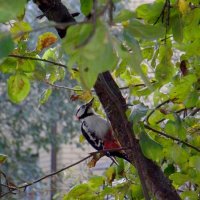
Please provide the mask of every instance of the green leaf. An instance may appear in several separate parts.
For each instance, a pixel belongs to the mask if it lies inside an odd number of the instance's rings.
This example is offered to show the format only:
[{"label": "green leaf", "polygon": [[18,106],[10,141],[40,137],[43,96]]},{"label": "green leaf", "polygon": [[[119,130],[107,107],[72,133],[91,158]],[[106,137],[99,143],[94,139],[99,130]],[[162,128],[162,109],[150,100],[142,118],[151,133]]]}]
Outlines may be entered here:
[{"label": "green leaf", "polygon": [[9,52],[10,54],[14,48],[14,43],[11,37],[11,35],[7,34],[8,35],[2,34],[0,34],[0,59],[4,58],[4,57],[8,56]]},{"label": "green leaf", "polygon": [[30,91],[30,83],[28,78],[27,77],[27,76],[19,74],[17,74],[9,77],[8,82],[8,95],[11,101],[15,103],[19,103],[25,99],[28,95]]},{"label": "green leaf", "polygon": [[81,11],[86,17],[92,10],[93,4],[93,0],[80,0],[81,6]]},{"label": "green leaf", "polygon": [[170,120],[168,120],[165,126],[164,130],[166,134],[176,136],[178,135],[177,132],[176,126],[174,121]]},{"label": "green leaf", "polygon": [[151,89],[151,85],[148,79],[145,75],[141,68],[141,63],[143,60],[142,53],[138,42],[130,33],[128,29],[125,29],[123,35],[125,40],[127,44],[131,49],[132,53],[129,53],[125,55],[127,56],[123,58],[126,59],[126,60],[131,69],[139,75],[147,86]]},{"label": "green leaf", "polygon": [[140,185],[134,185],[132,184],[129,189],[130,195],[131,195],[131,199],[143,199],[143,194],[142,189]]},{"label": "green leaf", "polygon": [[135,14],[131,11],[126,9],[124,9],[120,11],[117,16],[114,17],[114,22],[117,23],[125,21],[130,19],[134,17]]},{"label": "green leaf", "polygon": [[189,93],[184,102],[184,104],[186,107],[187,108],[195,107],[199,98],[199,94],[198,91],[193,91]]},{"label": "green leaf", "polygon": [[148,110],[148,107],[143,104],[139,104],[137,105],[132,108],[131,113],[129,117],[129,121],[133,123],[134,124],[135,124],[141,120],[141,118],[145,116]]},{"label": "green leaf", "polygon": [[191,158],[190,156],[189,162],[189,166],[193,167],[197,170],[200,171],[200,156],[192,156]]},{"label": "green leaf", "polygon": [[138,18],[141,18],[150,23],[154,24],[160,15],[160,14],[162,11],[164,4],[163,2],[159,1],[154,1],[153,3],[147,4],[143,4],[137,7],[136,11]]},{"label": "green leaf", "polygon": [[170,98],[173,99],[175,98],[181,102],[183,102],[188,95],[188,93],[192,90],[192,86],[197,80],[196,76],[193,74],[189,74],[189,75],[179,78],[181,79],[176,79],[173,84],[175,85],[171,88],[170,93]]},{"label": "green leaf", "polygon": [[142,55],[144,59],[151,60],[153,56],[154,52],[154,48],[152,47],[146,47],[148,48],[144,48],[142,51]]},{"label": "green leaf", "polygon": [[166,62],[162,62],[156,66],[156,70],[155,75],[156,79],[162,83],[162,82],[165,83],[169,81],[171,79],[174,74],[174,66],[170,63],[168,62],[164,63]]},{"label": "green leaf", "polygon": [[175,119],[175,123],[177,134],[178,132],[178,136],[181,140],[185,140],[186,138],[186,130],[184,126],[184,124],[179,115],[175,114],[174,115]]},{"label": "green leaf", "polygon": [[173,53],[171,43],[168,42],[167,44],[163,45],[160,46],[159,51],[159,57],[158,57],[160,62],[156,67],[155,76],[158,81],[162,83],[163,81],[163,83],[167,82],[171,79],[175,72],[175,70],[174,66],[171,61]]},{"label": "green leaf", "polygon": [[47,102],[52,93],[52,89],[48,89],[44,91],[39,101],[41,105],[42,104],[43,104]]},{"label": "green leaf", "polygon": [[107,180],[108,184],[112,184],[113,180],[115,179],[116,173],[115,167],[109,167],[105,172],[105,173]]},{"label": "green leaf", "polygon": [[189,179],[188,175],[180,173],[181,172],[177,172],[175,173],[170,175],[169,177],[172,181],[173,180],[174,183],[178,185],[182,185],[189,180]]},{"label": "green leaf", "polygon": [[120,158],[117,158],[118,165],[116,167],[116,172],[119,177],[124,176],[125,171],[125,167],[124,160]]},{"label": "green leaf", "polygon": [[[147,24],[144,24],[137,20],[132,20],[126,28],[134,37],[142,39],[151,40],[152,40],[164,37],[165,33],[165,29],[164,27],[159,25],[155,26]],[[159,28],[159,32],[158,30]]]},{"label": "green leaf", "polygon": [[12,0],[6,0],[8,1],[0,0],[0,22],[6,22],[12,19],[14,19],[18,16],[22,14],[23,14],[25,8],[25,4],[28,2],[25,0],[18,0],[17,3]]},{"label": "green leaf", "polygon": [[76,186],[71,189],[69,193],[65,196],[64,196],[63,200],[71,200],[75,199],[73,200],[77,199],[78,196],[80,198],[78,199],[83,199],[83,196],[84,198],[86,194],[91,192],[91,189],[89,185],[85,183],[85,184],[76,185]]},{"label": "green leaf", "polygon": [[183,37],[183,22],[181,17],[179,13],[172,19],[172,31],[174,40],[180,43],[181,41],[182,43]]},{"label": "green leaf", "polygon": [[83,25],[78,25],[70,26],[68,29],[67,36],[63,41],[63,47],[64,45],[66,52],[70,55],[74,55],[72,56],[78,55],[79,49],[76,47],[84,43],[88,37],[92,37],[93,27],[91,24],[81,24]]},{"label": "green leaf", "polygon": [[152,139],[147,133],[143,132],[142,131],[139,142],[143,153],[147,158],[157,161],[161,159],[162,155],[162,151],[163,149],[162,145],[161,145]]},{"label": "green leaf", "polygon": [[158,110],[156,110],[149,118],[149,123],[151,124],[155,124],[162,119],[165,118],[165,115]]},{"label": "green leaf", "polygon": [[189,155],[187,151],[181,147],[175,144],[171,146],[166,147],[168,148],[166,150],[165,148],[166,154],[172,161],[173,161],[178,164],[182,165],[182,164],[187,162],[189,158]]},{"label": "green leaf", "polygon": [[[76,63],[78,64],[80,71],[80,79],[84,87],[88,89],[93,86],[97,78],[98,74],[104,72],[108,70],[112,70],[116,67],[118,60],[116,53],[112,45],[111,39],[109,33],[106,28],[102,23],[97,23],[95,34],[91,34],[91,26],[81,25],[77,26],[73,28],[69,28],[67,40],[65,42],[66,49],[68,54],[72,57],[73,64]],[[90,36],[90,42],[86,42],[86,44],[78,48],[77,45],[83,44]],[[79,30],[78,34],[74,33]]]},{"label": "green leaf", "polygon": [[2,164],[6,161],[7,157],[6,155],[2,154],[0,154],[0,164]]},{"label": "green leaf", "polygon": [[[27,22],[22,21],[18,21],[14,23],[10,30],[10,32],[11,32],[13,36],[20,35],[21,32],[28,32],[32,30],[31,25]],[[15,40],[19,42],[22,38],[23,40],[27,39],[28,35],[28,33],[26,34],[22,34],[21,36],[17,37],[15,37]]]},{"label": "green leaf", "polygon": [[0,66],[0,71],[3,73],[14,73],[16,72],[17,60],[13,58],[8,58],[5,60],[4,61]]},{"label": "green leaf", "polygon": [[91,188],[95,189],[93,188],[98,188],[104,184],[105,178],[102,176],[93,176],[93,177],[89,179],[88,183],[91,187]]},{"label": "green leaf", "polygon": [[182,199],[195,200],[197,200],[199,196],[198,191],[183,191],[180,195]]},{"label": "green leaf", "polygon": [[[47,49],[44,53],[42,57],[42,59],[51,60],[57,60],[58,59],[57,56],[56,48],[51,48]],[[39,56],[38,58],[40,58]]]},{"label": "green leaf", "polygon": [[32,60],[18,59],[18,65],[17,63],[18,70],[26,73],[33,72],[35,69],[35,62],[36,61]]}]

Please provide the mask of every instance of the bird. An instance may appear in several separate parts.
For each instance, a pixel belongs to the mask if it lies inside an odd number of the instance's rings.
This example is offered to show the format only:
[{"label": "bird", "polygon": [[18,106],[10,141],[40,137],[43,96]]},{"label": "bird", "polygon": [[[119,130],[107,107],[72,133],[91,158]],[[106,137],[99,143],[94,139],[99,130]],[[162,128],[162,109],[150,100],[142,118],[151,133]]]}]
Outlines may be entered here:
[{"label": "bird", "polygon": [[[94,98],[87,103],[82,105],[77,109],[76,114],[76,118],[81,121],[81,130],[82,134],[88,142],[95,150],[99,151],[103,150],[105,155],[108,157],[117,157],[122,158],[129,162],[131,162],[130,161],[127,156],[123,150],[120,150],[121,146],[117,139],[114,137],[113,130],[109,121],[105,119],[99,115],[94,111],[92,107],[94,99]],[[109,151],[112,150],[113,148],[113,151]],[[116,150],[119,149],[119,151]]]}]

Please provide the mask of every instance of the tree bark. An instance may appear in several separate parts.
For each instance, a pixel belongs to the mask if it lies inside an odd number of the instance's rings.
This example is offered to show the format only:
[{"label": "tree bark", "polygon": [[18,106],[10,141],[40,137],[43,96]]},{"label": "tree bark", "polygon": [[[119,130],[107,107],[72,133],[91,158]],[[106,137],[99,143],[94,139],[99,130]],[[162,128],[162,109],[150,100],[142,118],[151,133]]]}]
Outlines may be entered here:
[{"label": "tree bark", "polygon": [[165,177],[162,171],[159,166],[158,166],[152,161],[148,159],[143,155],[140,147],[139,142],[135,137],[131,124],[128,120],[125,113],[126,111],[126,103],[117,85],[109,72],[105,72],[100,74],[96,83],[94,87],[97,95],[103,106],[105,110],[107,116],[110,121],[117,138],[122,146],[123,147],[131,147],[131,149],[124,150],[128,156],[132,163],[136,168],[140,177],[141,182],[145,183],[145,187],[143,184],[143,192],[146,186],[149,191],[159,200],[179,200],[180,198],[176,191],[173,187],[169,179]]},{"label": "tree bark", "polygon": [[[56,140],[57,130],[57,123],[53,123],[55,124],[52,124],[51,131],[51,173],[56,172],[57,170],[57,153],[58,149]],[[57,185],[57,178],[56,176],[52,176],[50,180],[50,189],[51,187],[50,194],[50,199],[53,199],[54,195],[58,192],[56,191]]]}]

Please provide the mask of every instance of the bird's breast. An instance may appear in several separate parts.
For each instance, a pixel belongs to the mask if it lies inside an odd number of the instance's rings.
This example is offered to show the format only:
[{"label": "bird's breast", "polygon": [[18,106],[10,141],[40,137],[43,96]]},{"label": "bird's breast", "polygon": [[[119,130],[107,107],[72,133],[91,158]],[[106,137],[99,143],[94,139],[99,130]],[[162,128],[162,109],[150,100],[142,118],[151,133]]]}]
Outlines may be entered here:
[{"label": "bird's breast", "polygon": [[104,138],[106,135],[111,129],[110,123],[106,120],[100,117],[101,116],[92,115],[94,116],[90,116],[85,119],[85,122],[90,130],[95,132],[96,137],[101,138],[99,139],[104,139]]}]

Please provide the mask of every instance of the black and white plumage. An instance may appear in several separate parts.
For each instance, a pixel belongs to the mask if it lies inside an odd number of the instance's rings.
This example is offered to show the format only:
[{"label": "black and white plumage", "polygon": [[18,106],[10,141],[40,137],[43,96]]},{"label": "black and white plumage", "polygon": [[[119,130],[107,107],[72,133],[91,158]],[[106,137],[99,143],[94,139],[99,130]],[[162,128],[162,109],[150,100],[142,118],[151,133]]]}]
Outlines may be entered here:
[{"label": "black and white plumage", "polygon": [[82,121],[81,128],[82,133],[89,143],[97,150],[103,150],[103,142],[106,135],[111,129],[111,127],[108,121],[104,119],[99,115],[98,115],[93,111],[92,107],[93,99],[88,103],[83,105],[77,110],[76,115],[77,118]]},{"label": "black and white plumage", "polygon": [[[79,107],[79,108],[76,113],[76,117],[80,120],[82,121],[81,128],[82,133],[83,135],[92,147],[96,149],[97,151],[101,150],[112,149],[120,148],[121,147],[118,141],[114,138],[112,128],[109,122],[100,116],[100,115],[96,114],[92,108],[93,98],[91,101]],[[109,151],[104,154],[108,156],[108,157],[113,156],[115,156],[123,158],[128,161],[130,161],[129,160],[124,152],[120,151],[115,151],[109,152]]]}]

